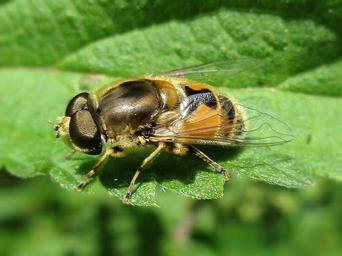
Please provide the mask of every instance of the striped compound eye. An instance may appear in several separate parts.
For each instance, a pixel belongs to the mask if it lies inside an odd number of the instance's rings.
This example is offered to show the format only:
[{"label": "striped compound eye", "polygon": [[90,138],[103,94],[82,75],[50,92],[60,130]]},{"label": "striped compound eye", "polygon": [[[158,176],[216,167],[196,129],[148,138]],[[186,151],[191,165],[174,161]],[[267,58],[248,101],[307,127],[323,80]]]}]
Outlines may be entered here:
[{"label": "striped compound eye", "polygon": [[89,108],[92,107],[88,105],[89,93],[80,93],[70,100],[65,112],[66,116],[70,117],[69,129],[69,133],[72,143],[81,151],[88,154],[96,155],[101,153],[102,149],[101,135],[99,130],[94,120]]}]

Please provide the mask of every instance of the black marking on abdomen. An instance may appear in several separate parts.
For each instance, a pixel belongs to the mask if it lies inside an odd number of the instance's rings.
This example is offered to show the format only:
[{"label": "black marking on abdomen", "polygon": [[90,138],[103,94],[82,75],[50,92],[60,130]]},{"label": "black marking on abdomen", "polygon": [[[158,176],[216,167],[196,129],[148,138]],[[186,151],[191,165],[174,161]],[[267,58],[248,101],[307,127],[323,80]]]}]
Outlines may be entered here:
[{"label": "black marking on abdomen", "polygon": [[194,90],[187,86],[184,86],[187,97],[186,97],[181,100],[179,108],[181,113],[183,117],[188,115],[194,111],[202,104],[204,104],[211,108],[215,109],[217,106],[217,101],[215,96],[209,89]]},{"label": "black marking on abdomen", "polygon": [[236,115],[235,109],[231,100],[223,96],[219,96],[220,103],[221,107],[227,114],[228,119],[230,120],[234,120]]},{"label": "black marking on abdomen", "polygon": [[195,96],[193,95],[197,95],[199,97],[207,98],[202,100],[204,101],[200,103],[203,103],[207,105],[207,106],[212,108],[216,108],[217,104],[215,96],[212,91],[211,91],[208,89],[195,90],[191,88],[188,86],[184,86],[186,96],[191,97]]}]

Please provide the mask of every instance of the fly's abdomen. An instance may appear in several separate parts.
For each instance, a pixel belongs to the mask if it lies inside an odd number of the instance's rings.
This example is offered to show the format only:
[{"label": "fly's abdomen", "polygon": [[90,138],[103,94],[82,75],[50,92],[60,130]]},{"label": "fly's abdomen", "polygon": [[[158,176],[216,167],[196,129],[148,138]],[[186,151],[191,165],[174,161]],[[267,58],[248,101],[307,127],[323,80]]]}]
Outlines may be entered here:
[{"label": "fly's abdomen", "polygon": [[240,135],[243,131],[245,127],[245,122],[242,110],[238,105],[238,104],[234,102],[230,99],[224,96],[220,95],[218,98],[220,103],[221,109],[221,134],[228,137],[238,135]]}]

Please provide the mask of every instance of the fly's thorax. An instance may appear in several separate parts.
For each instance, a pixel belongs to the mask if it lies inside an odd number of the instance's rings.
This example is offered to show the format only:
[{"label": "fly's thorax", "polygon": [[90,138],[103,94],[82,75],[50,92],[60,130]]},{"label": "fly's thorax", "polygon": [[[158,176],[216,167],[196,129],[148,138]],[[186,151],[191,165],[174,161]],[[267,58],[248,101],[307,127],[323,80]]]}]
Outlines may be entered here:
[{"label": "fly's thorax", "polygon": [[109,90],[98,99],[98,107],[96,111],[105,126],[106,134],[108,140],[112,140],[114,139],[118,141],[123,135],[131,136],[139,127],[153,123],[158,115],[162,111],[164,103],[159,91],[152,81],[146,79],[127,81]]}]

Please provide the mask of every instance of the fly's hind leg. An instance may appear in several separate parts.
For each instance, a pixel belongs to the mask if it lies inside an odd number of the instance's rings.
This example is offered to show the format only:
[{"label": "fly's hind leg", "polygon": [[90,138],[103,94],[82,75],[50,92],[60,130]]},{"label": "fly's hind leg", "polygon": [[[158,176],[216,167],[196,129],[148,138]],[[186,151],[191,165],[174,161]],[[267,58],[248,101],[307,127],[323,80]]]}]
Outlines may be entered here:
[{"label": "fly's hind leg", "polygon": [[144,159],[142,163],[136,171],[131,181],[126,194],[124,198],[123,199],[123,203],[128,204],[129,204],[132,194],[134,190],[134,186],[137,179],[139,175],[145,167],[149,164],[153,162],[153,161],[160,153],[164,148],[166,146],[162,143],[159,143],[158,147],[147,157]]},{"label": "fly's hind leg", "polygon": [[81,192],[91,181],[99,172],[103,166],[107,161],[109,157],[115,153],[116,152],[112,149],[107,149],[105,153],[103,155],[96,163],[92,168],[91,170],[90,170],[85,174],[81,183],[79,183],[76,189],[77,192]]},{"label": "fly's hind leg", "polygon": [[231,177],[231,175],[229,171],[216,162],[210,158],[204,153],[196,147],[192,145],[189,145],[189,150],[195,155],[211,166],[214,170],[220,173],[224,174],[225,180],[228,181]]}]

